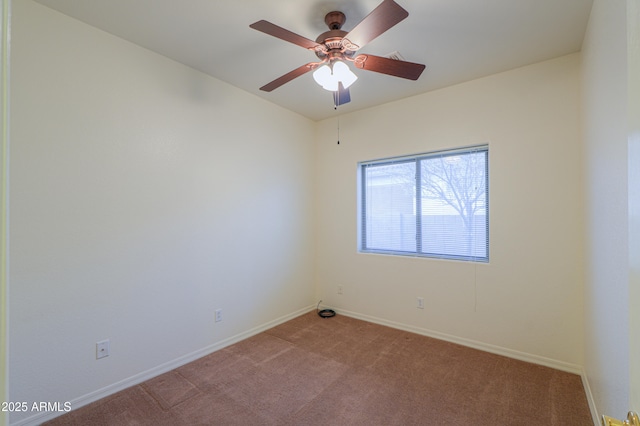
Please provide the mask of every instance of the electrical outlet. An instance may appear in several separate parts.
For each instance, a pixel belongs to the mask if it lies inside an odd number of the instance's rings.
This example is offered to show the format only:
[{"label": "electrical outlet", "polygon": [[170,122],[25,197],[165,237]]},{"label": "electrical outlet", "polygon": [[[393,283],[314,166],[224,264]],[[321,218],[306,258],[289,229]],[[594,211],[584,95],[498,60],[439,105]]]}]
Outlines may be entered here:
[{"label": "electrical outlet", "polygon": [[343,289],[342,285],[339,285],[338,288],[337,293],[339,294],[343,294]]},{"label": "electrical outlet", "polygon": [[96,343],[96,359],[100,359],[106,357],[110,355],[110,342],[107,338],[107,340],[100,341]]},{"label": "electrical outlet", "polygon": [[219,322],[222,321],[222,309],[219,309],[215,310],[215,322]]},{"label": "electrical outlet", "polygon": [[417,300],[417,308],[422,309],[424,309],[424,298],[422,297],[418,297]]}]

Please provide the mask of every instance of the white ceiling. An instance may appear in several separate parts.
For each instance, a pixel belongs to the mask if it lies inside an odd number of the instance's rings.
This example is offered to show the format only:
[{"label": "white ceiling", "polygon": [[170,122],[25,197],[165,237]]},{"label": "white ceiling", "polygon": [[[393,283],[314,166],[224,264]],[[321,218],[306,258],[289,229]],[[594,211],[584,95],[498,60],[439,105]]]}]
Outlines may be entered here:
[{"label": "white ceiling", "polygon": [[251,23],[264,19],[312,40],[328,29],[324,23],[325,14],[333,10],[343,11],[347,17],[343,30],[349,31],[383,0],[62,0],[36,0],[42,4],[182,63],[314,120],[373,106],[533,63],[580,51],[593,0],[395,0],[409,12],[409,17],[358,51],[381,56],[397,51],[408,61],[426,64],[426,69],[417,82],[352,68],[359,78],[350,89],[352,102],[334,110],[332,95],[314,82],[310,72],[269,93],[260,91],[259,87],[303,64],[317,60],[313,52],[249,28]]}]

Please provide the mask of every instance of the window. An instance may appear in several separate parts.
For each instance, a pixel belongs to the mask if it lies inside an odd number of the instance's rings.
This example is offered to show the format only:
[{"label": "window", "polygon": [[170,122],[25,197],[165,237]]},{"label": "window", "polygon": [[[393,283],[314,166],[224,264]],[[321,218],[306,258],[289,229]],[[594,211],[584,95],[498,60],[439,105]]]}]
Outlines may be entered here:
[{"label": "window", "polygon": [[488,146],[475,147],[359,163],[359,250],[362,252],[431,257],[482,262],[488,262],[489,225],[488,212]]}]

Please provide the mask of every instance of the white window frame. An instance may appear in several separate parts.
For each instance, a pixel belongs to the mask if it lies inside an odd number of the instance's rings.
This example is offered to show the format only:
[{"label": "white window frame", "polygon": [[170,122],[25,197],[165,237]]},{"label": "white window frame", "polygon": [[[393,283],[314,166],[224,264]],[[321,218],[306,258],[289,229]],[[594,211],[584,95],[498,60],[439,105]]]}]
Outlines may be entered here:
[{"label": "white window frame", "polygon": [[[437,151],[405,156],[387,158],[358,162],[357,192],[358,196],[357,209],[358,219],[357,224],[358,230],[357,243],[359,252],[368,253],[405,256],[430,258],[489,263],[489,146],[487,144],[475,146]],[[370,248],[366,247],[366,228],[367,224],[366,213],[366,186],[365,175],[367,167],[396,164],[407,162],[416,162],[416,182],[421,182],[419,165],[421,160],[432,159],[438,157],[457,156],[481,152],[485,152],[485,174],[484,178],[485,192],[485,256],[471,255],[456,255],[421,251],[422,231],[421,219],[419,215],[416,216],[416,251],[401,251],[390,249]],[[415,196],[416,211],[421,211],[421,197]],[[422,190],[416,185],[416,195]]]}]

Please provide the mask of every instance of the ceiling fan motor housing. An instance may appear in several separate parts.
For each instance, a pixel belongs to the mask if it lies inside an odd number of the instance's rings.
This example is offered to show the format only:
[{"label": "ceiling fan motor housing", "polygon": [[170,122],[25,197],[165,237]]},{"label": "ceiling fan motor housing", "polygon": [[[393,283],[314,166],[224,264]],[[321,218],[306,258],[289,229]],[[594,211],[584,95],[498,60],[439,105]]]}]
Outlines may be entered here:
[{"label": "ceiling fan motor housing", "polygon": [[315,41],[325,47],[315,50],[316,55],[321,59],[329,58],[329,60],[342,59],[345,57],[352,57],[356,49],[351,50],[347,48],[351,46],[349,43],[345,47],[344,39],[348,32],[340,30],[346,19],[345,14],[339,11],[332,11],[325,15],[325,22],[330,30],[320,34]]}]

